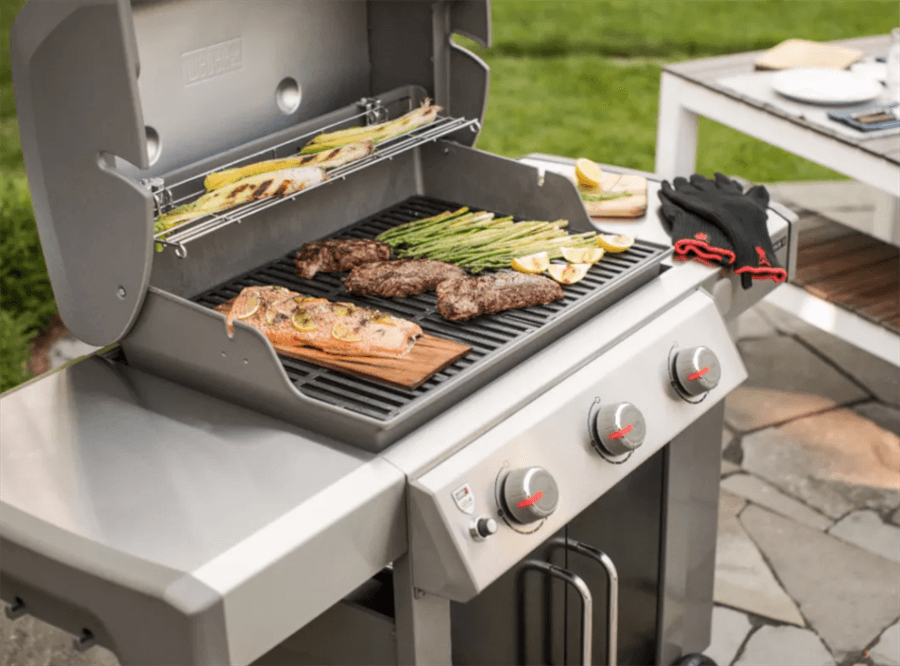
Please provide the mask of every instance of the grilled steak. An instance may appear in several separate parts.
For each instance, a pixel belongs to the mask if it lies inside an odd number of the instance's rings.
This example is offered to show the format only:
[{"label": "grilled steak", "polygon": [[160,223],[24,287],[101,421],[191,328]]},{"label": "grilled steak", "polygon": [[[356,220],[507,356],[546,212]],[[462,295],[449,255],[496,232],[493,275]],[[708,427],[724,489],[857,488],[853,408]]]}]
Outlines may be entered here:
[{"label": "grilled steak", "polygon": [[396,358],[408,353],[423,330],[412,322],[349,303],[335,303],[323,298],[313,298],[279,287],[246,287],[231,303],[226,315],[229,328],[236,319],[261,330],[271,342],[282,346],[311,347],[333,354],[360,356],[372,356]]},{"label": "grilled steak", "polygon": [[494,313],[500,311],[550,303],[563,298],[564,294],[559,284],[548,278],[538,275],[526,274],[510,271],[506,271],[495,274],[443,282],[436,287],[438,309],[443,318],[454,321],[464,321],[480,315]]},{"label": "grilled steak", "polygon": [[390,246],[379,241],[366,239],[354,239],[344,240],[330,239],[306,244],[298,252],[295,259],[296,270],[298,276],[309,279],[314,277],[317,272],[335,272],[346,271],[358,265],[370,262],[388,260],[390,256]]},{"label": "grilled steak", "polygon": [[425,259],[405,259],[392,261],[381,261],[363,264],[353,268],[344,283],[349,291],[356,294],[390,297],[405,297],[433,290],[443,281],[463,278],[467,275],[462,268],[445,262]]}]

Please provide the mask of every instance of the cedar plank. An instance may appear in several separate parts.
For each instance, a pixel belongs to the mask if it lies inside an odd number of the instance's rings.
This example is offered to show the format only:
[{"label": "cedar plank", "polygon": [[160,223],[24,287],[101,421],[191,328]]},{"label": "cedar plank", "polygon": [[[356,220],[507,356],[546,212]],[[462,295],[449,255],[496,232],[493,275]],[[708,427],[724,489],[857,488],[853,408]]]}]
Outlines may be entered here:
[{"label": "cedar plank", "polygon": [[[408,353],[400,357],[389,358],[362,356],[336,355],[309,347],[286,347],[272,343],[274,348],[278,354],[367,379],[381,382],[409,390],[413,390],[454,362],[468,354],[471,348],[465,345],[439,337],[422,334]],[[229,312],[234,299],[232,299],[212,308],[225,316]]]}]

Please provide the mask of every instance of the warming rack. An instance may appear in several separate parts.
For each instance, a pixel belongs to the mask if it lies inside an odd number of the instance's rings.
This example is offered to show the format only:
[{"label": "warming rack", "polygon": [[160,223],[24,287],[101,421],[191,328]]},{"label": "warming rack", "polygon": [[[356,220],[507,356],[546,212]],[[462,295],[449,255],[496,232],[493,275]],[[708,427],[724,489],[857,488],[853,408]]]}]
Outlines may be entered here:
[{"label": "warming rack", "polygon": [[[187,254],[186,244],[271,207],[291,200],[322,185],[341,180],[356,172],[381,162],[392,159],[400,154],[467,128],[476,133],[481,129],[478,119],[470,119],[439,116],[434,122],[379,144],[373,153],[352,163],[328,170],[326,180],[281,198],[270,198],[244,204],[220,213],[214,213],[183,224],[172,230],[163,231],[154,235],[154,240],[163,247],[172,247],[177,257],[185,258]],[[238,165],[248,164],[266,159],[275,159],[279,148],[292,144],[300,147],[306,143],[305,139],[312,137],[350,120],[363,117],[372,118],[372,112],[370,108],[365,112],[293,139],[250,156],[216,168],[198,176],[190,178],[190,182],[202,182],[207,175]],[[199,196],[203,193],[197,191],[174,201],[168,195],[157,199],[171,202],[163,208],[159,206],[160,212],[176,207]],[[188,180],[165,187],[170,192]],[[148,183],[156,192],[159,185],[157,181]]]}]

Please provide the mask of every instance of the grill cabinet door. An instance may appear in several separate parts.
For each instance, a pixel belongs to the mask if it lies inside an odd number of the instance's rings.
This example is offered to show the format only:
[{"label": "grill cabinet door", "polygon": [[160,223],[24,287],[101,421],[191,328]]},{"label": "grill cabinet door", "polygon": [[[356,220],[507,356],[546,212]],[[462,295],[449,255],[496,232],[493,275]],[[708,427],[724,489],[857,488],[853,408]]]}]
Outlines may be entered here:
[{"label": "grill cabinet door", "polygon": [[540,571],[522,565],[525,561],[536,560],[563,566],[565,555],[562,549],[551,546],[553,539],[565,536],[563,530],[555,534],[548,533],[547,541],[467,604],[451,603],[453,663],[458,665],[565,664],[565,583]]},{"label": "grill cabinet door", "polygon": [[[654,664],[656,653],[662,519],[662,499],[664,464],[667,449],[663,448],[637,468],[569,523],[566,530],[568,538],[594,547],[608,555],[615,565],[619,576],[618,664]],[[607,644],[607,607],[608,583],[605,571],[598,562],[567,549],[564,567],[584,579],[590,589],[594,599],[593,634],[593,664],[606,664]],[[566,590],[566,664],[580,664],[581,628],[580,623],[581,599],[573,590]]]}]

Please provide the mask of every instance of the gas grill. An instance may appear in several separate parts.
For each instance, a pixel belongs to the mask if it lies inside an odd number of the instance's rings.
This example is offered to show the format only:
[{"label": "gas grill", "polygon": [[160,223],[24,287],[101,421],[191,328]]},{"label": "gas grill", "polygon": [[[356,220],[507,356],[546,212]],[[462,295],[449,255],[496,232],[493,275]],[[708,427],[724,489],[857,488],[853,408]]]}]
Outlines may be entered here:
[{"label": "gas grill", "polygon": [[[73,633],[78,650],[105,644],[125,663],[269,664],[286,663],[671,663],[708,645],[724,397],[747,376],[724,323],[763,296],[769,286],[742,291],[730,277],[698,265],[676,266],[654,207],[639,221],[603,223],[603,232],[638,234],[627,252],[606,256],[558,302],[454,323],[440,317],[432,294],[392,300],[348,294],[338,273],[297,278],[292,257],[304,243],[323,238],[371,238],[394,226],[462,206],[525,219],[568,220],[572,232],[596,230],[569,178],[572,160],[537,154],[515,162],[474,149],[486,102],[488,68],[450,38],[457,33],[490,44],[489,6],[485,0],[365,1],[30,0],[14,24],[11,52],[22,142],[39,232],[61,317],[75,336],[107,349],[2,396],[0,452],[0,593],[12,618],[31,613]],[[263,334],[237,320],[231,333],[215,308],[247,286],[269,284],[370,307],[414,321],[427,333],[471,346],[471,352],[410,391],[278,355]],[[220,169],[290,156],[320,132],[398,118],[428,97],[443,109],[436,122],[379,145],[373,155],[331,171],[325,182],[292,195],[248,204],[155,233],[155,217],[201,194],[205,176]],[[793,269],[790,218],[773,209],[769,223],[781,261]]]}]

